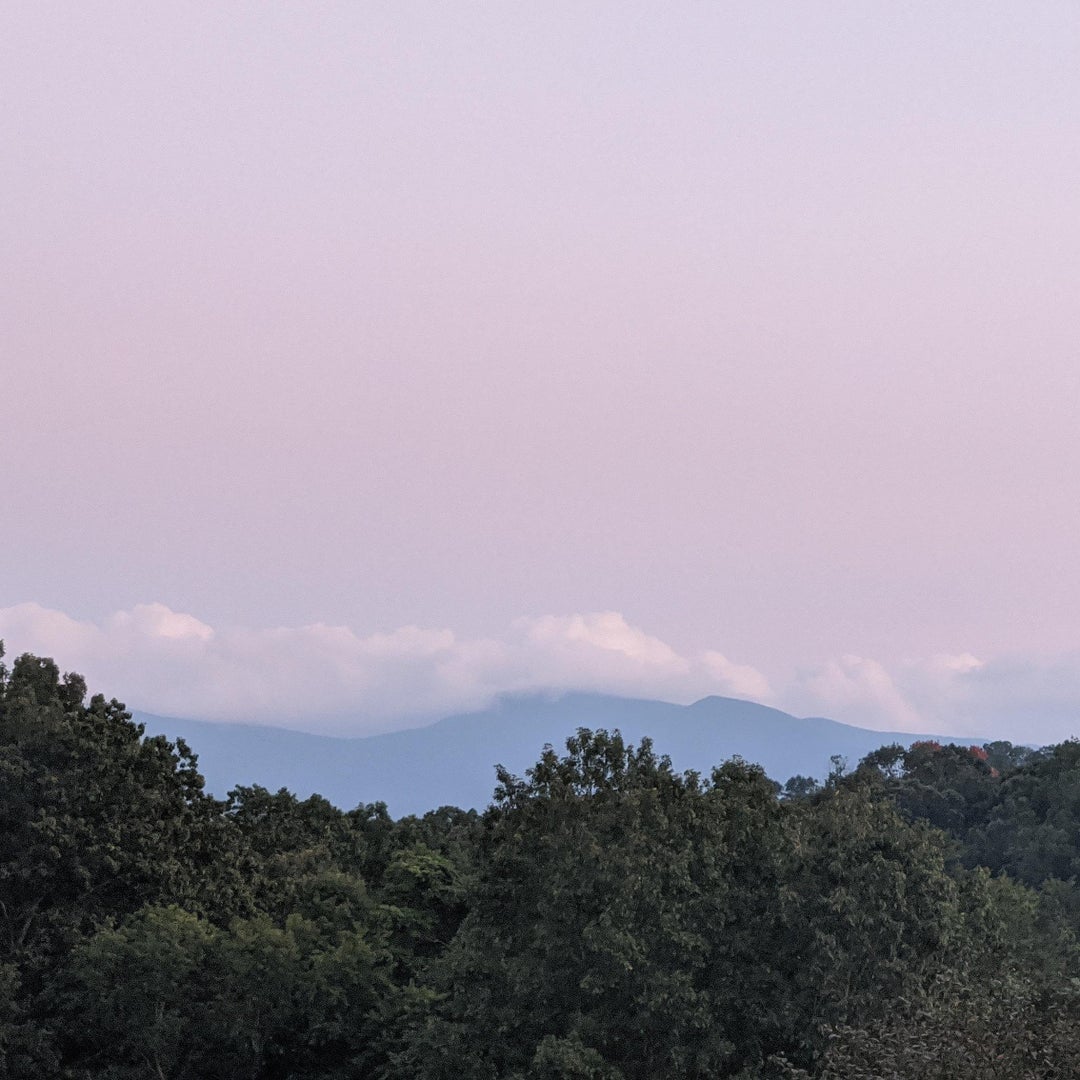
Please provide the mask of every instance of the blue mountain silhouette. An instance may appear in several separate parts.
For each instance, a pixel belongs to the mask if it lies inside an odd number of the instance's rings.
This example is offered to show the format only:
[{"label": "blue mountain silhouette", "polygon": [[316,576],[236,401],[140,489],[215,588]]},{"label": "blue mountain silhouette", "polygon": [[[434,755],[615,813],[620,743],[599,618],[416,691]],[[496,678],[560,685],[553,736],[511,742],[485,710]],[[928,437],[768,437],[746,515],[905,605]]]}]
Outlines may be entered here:
[{"label": "blue mountain silhouette", "polygon": [[147,733],[185,739],[196,754],[209,791],[221,797],[237,784],[259,784],[274,791],[284,786],[301,797],[318,793],[342,808],[383,800],[394,816],[423,812],[443,805],[482,808],[491,802],[497,763],[520,775],[536,761],[546,742],[560,749],[577,728],[618,730],[633,743],[648,735],[658,752],[669,755],[676,768],[704,772],[734,755],[762,765],[770,777],[781,782],[796,774],[825,778],[833,755],[841,755],[853,767],[862,756],[881,745],[926,739],[971,743],[981,740],[865,729],[818,717],[802,718],[749,701],[711,695],[689,706],[596,694],[570,693],[559,696],[540,694],[501,697],[487,710],[451,716],[428,726],[371,736],[343,738],[264,726],[199,721],[137,713],[135,718],[146,725]]}]

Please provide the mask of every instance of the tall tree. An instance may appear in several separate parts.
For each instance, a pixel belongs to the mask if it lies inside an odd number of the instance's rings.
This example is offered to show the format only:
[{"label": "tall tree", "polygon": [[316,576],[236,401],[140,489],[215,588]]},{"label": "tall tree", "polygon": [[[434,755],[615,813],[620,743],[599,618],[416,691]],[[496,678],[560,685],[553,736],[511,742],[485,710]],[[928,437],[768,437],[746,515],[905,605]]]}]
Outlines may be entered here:
[{"label": "tall tree", "polygon": [[181,741],[173,745],[161,737],[148,739],[119,702],[96,695],[87,704],[85,681],[78,675],[61,676],[54,661],[27,655],[18,658],[0,688],[0,959],[21,964],[39,951],[59,948],[106,917],[132,912],[147,903],[178,902],[198,912],[233,912],[247,903],[240,867],[228,855],[232,837],[217,802],[204,793],[195,758]]}]

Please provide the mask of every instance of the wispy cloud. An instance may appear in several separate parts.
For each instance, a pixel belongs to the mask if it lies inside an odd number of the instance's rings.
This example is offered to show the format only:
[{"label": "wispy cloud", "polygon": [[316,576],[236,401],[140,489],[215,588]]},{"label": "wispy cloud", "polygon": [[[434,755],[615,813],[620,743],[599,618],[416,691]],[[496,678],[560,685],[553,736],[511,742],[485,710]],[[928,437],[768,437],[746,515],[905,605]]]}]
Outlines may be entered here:
[{"label": "wispy cloud", "polygon": [[1072,653],[1052,657],[1004,655],[984,660],[966,652],[905,660],[889,667],[867,657],[846,655],[800,674],[780,694],[785,707],[804,714],[814,712],[857,725],[872,728],[1005,738],[1018,742],[1047,743],[1080,736],[1080,655]]},{"label": "wispy cloud", "polygon": [[886,668],[876,660],[852,654],[832,659],[816,670],[803,674],[789,690],[789,696],[797,701],[802,700],[805,708],[823,711],[832,718],[849,720],[860,725],[896,730],[920,730],[924,719],[908,701]]},{"label": "wispy cloud", "polygon": [[1080,732],[1080,656],[980,658],[964,650],[887,665],[871,657],[845,653],[773,685],[757,667],[734,661],[717,649],[683,652],[612,611],[520,618],[495,637],[461,637],[449,629],[408,626],[370,634],[321,623],[295,627],[255,628],[216,626],[158,603],[139,605],[93,623],[32,602],[0,609],[0,635],[11,653],[27,651],[54,656],[64,668],[84,673],[91,686],[146,711],[225,720],[246,720],[361,733],[406,726],[461,710],[486,706],[497,694],[541,690],[587,690],[687,702],[713,693],[772,703],[799,715],[823,715],[872,729],[981,735],[1033,742],[1058,741]]},{"label": "wispy cloud", "polygon": [[714,650],[686,656],[612,612],[518,619],[498,638],[461,638],[449,629],[409,626],[362,636],[348,627],[322,624],[264,629],[214,626],[155,602],[119,612],[99,623],[82,621],[32,602],[0,609],[0,635],[11,649],[55,656],[62,666],[85,673],[93,687],[126,699],[130,705],[149,711],[212,718],[333,726],[359,732],[384,729],[487,704],[499,693],[533,690],[592,690],[690,701],[710,693],[771,699],[770,685],[760,671],[731,662]]}]

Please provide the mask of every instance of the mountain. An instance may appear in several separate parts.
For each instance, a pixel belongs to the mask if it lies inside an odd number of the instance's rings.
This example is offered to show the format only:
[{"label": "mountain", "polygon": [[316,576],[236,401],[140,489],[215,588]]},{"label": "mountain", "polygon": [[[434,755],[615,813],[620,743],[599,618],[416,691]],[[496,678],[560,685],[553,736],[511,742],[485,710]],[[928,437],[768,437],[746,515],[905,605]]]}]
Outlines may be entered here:
[{"label": "mountain", "polygon": [[519,776],[536,761],[545,742],[559,748],[578,727],[617,729],[631,742],[650,736],[658,752],[668,754],[676,768],[704,771],[734,755],[762,765],[771,777],[781,782],[796,774],[825,778],[833,755],[841,755],[852,765],[871,750],[894,741],[906,745],[918,739],[977,742],[943,736],[865,730],[823,718],[797,718],[779,710],[743,700],[712,696],[689,705],[572,692],[561,696],[536,695],[503,697],[487,710],[448,717],[429,726],[365,737],[341,738],[265,726],[207,722],[135,713],[149,733],[184,739],[196,754],[209,791],[221,797],[237,784],[259,784],[274,791],[283,786],[303,797],[317,792],[343,808],[384,800],[393,816],[424,812],[445,805],[482,808],[489,803],[495,784],[494,765],[502,764]]}]

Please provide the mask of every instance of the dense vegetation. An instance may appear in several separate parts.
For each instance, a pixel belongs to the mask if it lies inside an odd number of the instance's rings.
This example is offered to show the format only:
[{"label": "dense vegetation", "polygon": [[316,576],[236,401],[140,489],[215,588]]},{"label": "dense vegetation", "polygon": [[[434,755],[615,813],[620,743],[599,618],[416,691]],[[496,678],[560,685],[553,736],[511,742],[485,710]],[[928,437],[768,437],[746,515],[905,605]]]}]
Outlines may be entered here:
[{"label": "dense vegetation", "polygon": [[0,671],[0,1075],[111,1080],[374,1078],[381,1080],[649,1080],[656,1078],[1069,1078],[1080,1073],[1080,749],[1075,741],[1034,752],[999,742],[978,750],[932,744],[881,748],[849,772],[838,765],[824,783],[794,777],[782,791],[759,768],[733,759],[706,776],[679,773],[647,743],[626,746],[617,733],[578,731],[561,754],[548,747],[524,779],[500,771],[492,805],[483,815],[449,808],[395,821],[377,803],[342,812],[324,800],[240,787],[223,802],[205,795],[194,757],[183,743],[145,737],[118,702],[87,696],[84,682],[28,654]]}]

